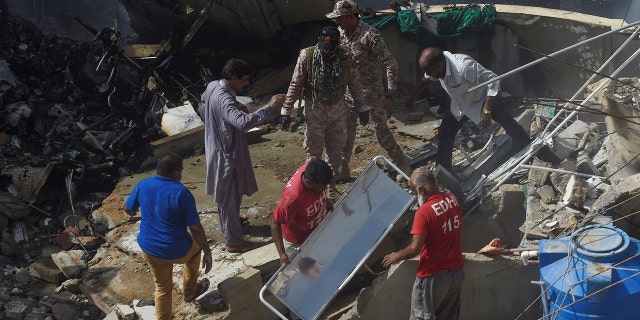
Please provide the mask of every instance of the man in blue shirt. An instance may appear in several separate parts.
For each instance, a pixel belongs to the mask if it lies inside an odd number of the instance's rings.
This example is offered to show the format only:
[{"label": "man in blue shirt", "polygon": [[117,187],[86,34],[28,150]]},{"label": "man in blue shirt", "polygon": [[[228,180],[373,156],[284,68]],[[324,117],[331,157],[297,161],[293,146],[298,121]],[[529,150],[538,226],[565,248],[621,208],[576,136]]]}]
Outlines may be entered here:
[{"label": "man in blue shirt", "polygon": [[175,153],[166,153],[160,157],[157,167],[157,175],[140,181],[134,188],[125,203],[125,211],[132,216],[136,214],[137,210],[141,208],[141,224],[137,240],[152,274],[155,284],[155,307],[157,320],[173,319],[172,311],[173,269],[173,264],[184,264],[183,275],[184,300],[189,303],[208,290],[209,280],[205,278],[197,282],[201,252],[204,251],[203,264],[206,274],[210,271],[212,264],[212,258],[206,235],[200,221],[193,195],[180,181],[183,169],[181,156]]}]

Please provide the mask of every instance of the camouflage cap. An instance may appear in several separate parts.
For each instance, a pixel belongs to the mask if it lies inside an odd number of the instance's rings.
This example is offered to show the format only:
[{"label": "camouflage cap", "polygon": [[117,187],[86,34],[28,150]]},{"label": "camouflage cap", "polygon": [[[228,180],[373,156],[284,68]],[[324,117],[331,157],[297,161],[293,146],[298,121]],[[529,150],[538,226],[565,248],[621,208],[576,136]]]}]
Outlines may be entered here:
[{"label": "camouflage cap", "polygon": [[358,11],[358,6],[354,1],[350,0],[341,0],[336,2],[334,9],[331,13],[326,14],[326,17],[332,19],[342,16],[349,15],[355,15]]}]

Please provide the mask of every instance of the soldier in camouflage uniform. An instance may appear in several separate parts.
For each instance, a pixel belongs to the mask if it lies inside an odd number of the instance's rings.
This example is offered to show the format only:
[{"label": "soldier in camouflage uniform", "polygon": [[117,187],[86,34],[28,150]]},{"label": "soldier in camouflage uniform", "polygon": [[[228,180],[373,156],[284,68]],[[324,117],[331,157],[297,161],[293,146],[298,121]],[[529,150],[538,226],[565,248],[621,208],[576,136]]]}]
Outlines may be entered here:
[{"label": "soldier in camouflage uniform", "polygon": [[334,176],[338,174],[344,145],[346,137],[346,121],[348,109],[345,104],[344,97],[347,85],[353,85],[354,79],[351,75],[351,59],[347,48],[339,45],[340,34],[337,28],[333,26],[323,27],[317,45],[302,49],[299,55],[283,106],[280,120],[283,130],[289,130],[291,110],[297,100],[302,96],[305,103],[305,114],[307,126],[303,146],[306,152],[307,161],[314,158],[322,159],[323,153],[323,146],[326,150],[327,162],[332,169]]},{"label": "soldier in camouflage uniform", "polygon": [[[349,164],[354,144],[359,112],[369,112],[361,115],[361,122],[366,122],[370,118],[380,145],[385,149],[395,164],[408,175],[411,171],[408,161],[392,134],[387,124],[387,120],[394,108],[394,99],[397,87],[397,75],[398,67],[395,59],[388,49],[380,34],[376,29],[359,19],[357,5],[353,0],[342,0],[335,3],[334,11],[326,15],[329,19],[334,19],[340,28],[341,38],[341,44],[349,48],[353,62],[352,67],[358,75],[359,82],[354,86],[349,86],[346,96],[346,101],[350,111],[347,121],[347,140],[343,149],[341,168],[337,180],[347,179],[349,175]],[[381,63],[386,67],[387,88],[386,93],[380,72]],[[356,92],[362,95],[363,104],[359,103],[358,99],[354,100],[352,96]]]}]

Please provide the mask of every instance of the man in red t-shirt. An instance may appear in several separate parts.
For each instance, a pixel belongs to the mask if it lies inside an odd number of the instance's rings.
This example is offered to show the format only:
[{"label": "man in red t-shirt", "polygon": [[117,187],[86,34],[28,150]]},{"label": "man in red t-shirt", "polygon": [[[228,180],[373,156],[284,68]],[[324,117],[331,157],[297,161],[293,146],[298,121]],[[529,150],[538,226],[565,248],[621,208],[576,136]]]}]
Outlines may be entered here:
[{"label": "man in red t-shirt", "polygon": [[383,260],[383,266],[387,267],[396,262],[414,257],[419,253],[420,257],[416,278],[413,288],[411,303],[411,319],[457,319],[459,314],[460,299],[460,290],[462,285],[464,260],[461,248],[462,212],[459,200],[452,193],[440,192],[433,175],[426,167],[420,167],[413,172],[409,183],[413,191],[417,195],[420,206],[416,212],[411,232],[412,236],[412,243],[402,250],[386,255]]},{"label": "man in red t-shirt", "polygon": [[309,235],[323,220],[327,211],[334,209],[328,200],[327,186],[334,177],[331,168],[325,161],[318,159],[313,159],[301,166],[283,189],[282,198],[274,211],[271,223],[271,232],[273,240],[280,256],[280,263],[289,263],[288,254],[303,243]]}]

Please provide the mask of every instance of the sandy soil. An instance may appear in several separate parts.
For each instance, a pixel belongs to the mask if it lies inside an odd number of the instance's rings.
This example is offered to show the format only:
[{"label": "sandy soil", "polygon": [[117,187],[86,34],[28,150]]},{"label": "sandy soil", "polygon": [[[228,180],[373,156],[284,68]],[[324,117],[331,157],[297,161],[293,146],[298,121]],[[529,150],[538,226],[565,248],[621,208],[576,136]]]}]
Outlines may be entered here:
[{"label": "sandy soil", "polygon": [[[249,218],[245,233],[249,240],[265,243],[271,242],[269,224],[272,213],[279,200],[281,190],[290,177],[305,160],[305,154],[302,146],[305,125],[294,126],[293,132],[282,131],[279,126],[265,124],[261,141],[250,145],[249,147],[260,190],[250,197],[244,197],[241,212]],[[89,292],[105,305],[120,303],[131,304],[134,299],[151,301],[153,297],[153,285],[149,271],[140,255],[131,253],[127,254],[115,247],[115,242],[128,235],[135,221],[131,221],[109,232],[106,236],[107,242],[92,261],[94,270],[98,271],[85,280]],[[183,183],[191,189],[202,212],[201,218],[213,249],[216,254],[215,268],[220,268],[210,272],[208,276],[213,277],[219,275],[220,279],[212,279],[211,291],[213,295],[218,282],[224,280],[224,275],[236,271],[238,256],[227,253],[222,250],[223,237],[219,227],[215,206],[210,196],[204,195],[204,156],[200,155],[185,159],[185,171],[183,175]],[[368,126],[359,126],[351,166],[353,181],[363,168],[377,155],[387,155],[378,143],[372,128]],[[113,194],[104,201],[100,210],[113,213],[116,218],[122,215],[123,197],[136,180],[154,173],[148,172],[128,177],[132,180],[123,180]],[[224,313],[205,314],[199,311],[196,305],[183,303],[181,293],[178,288],[174,295],[174,309],[181,318],[222,317]],[[394,133],[395,138],[406,153],[424,143],[425,137],[405,136]],[[392,130],[402,124],[398,119],[402,119],[404,113],[400,110],[389,122]],[[336,185],[340,193],[347,189],[350,181]],[[331,193],[334,202],[341,194]],[[180,289],[181,284],[174,285]]]}]

